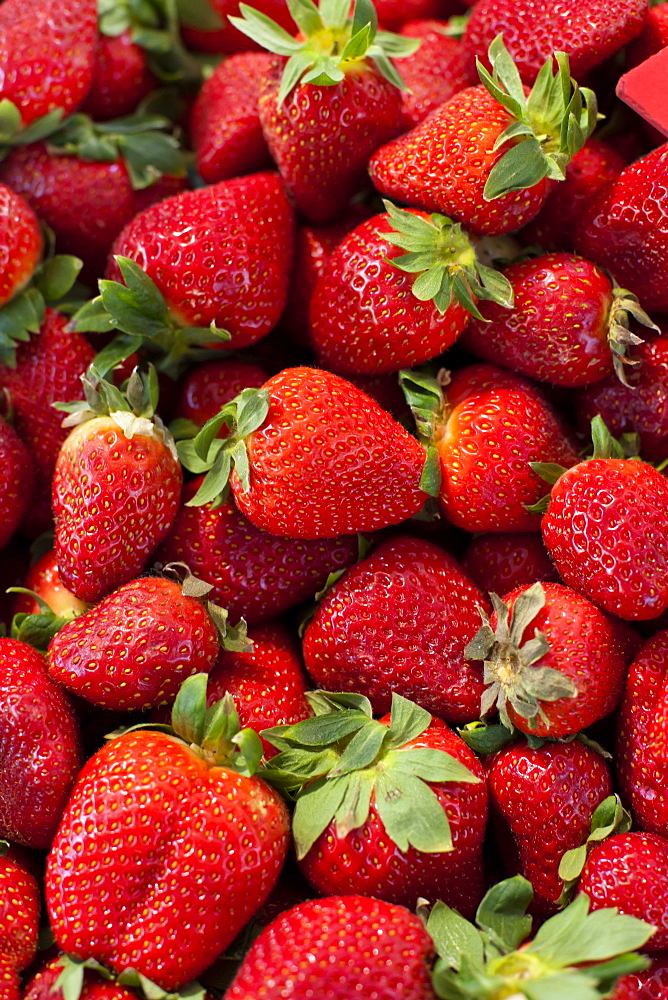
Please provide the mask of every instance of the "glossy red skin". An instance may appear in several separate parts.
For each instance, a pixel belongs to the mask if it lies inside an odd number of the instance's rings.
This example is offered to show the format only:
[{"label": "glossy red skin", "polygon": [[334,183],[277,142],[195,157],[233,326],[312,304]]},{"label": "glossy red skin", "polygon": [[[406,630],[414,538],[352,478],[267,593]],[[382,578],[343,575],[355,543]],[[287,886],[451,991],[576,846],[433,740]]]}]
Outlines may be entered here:
[{"label": "glossy red skin", "polygon": [[641,30],[648,7],[648,0],[587,0],[583,2],[555,4],[545,0],[479,0],[467,25],[463,42],[470,63],[474,66],[476,55],[487,64],[487,49],[497,35],[502,34],[507,48],[514,59],[523,81],[528,85],[533,82],[545,61],[557,50],[565,51],[569,58],[571,75],[578,80],[631,40]]},{"label": "glossy red skin", "polygon": [[[547,720],[538,718],[533,727],[508,704],[508,717],[516,727],[533,735],[557,738],[567,736],[587,727],[613,710],[621,699],[626,667],[635,650],[629,647],[629,636],[626,630],[579,593],[561,584],[544,582],[545,604],[522,634],[522,643],[533,638],[535,629],[544,634],[550,648],[536,663],[535,667],[550,667],[558,670],[575,684],[576,696],[540,703]],[[518,596],[528,588],[520,587],[503,596],[504,602],[512,609]],[[495,613],[490,620],[494,629],[497,621]]]},{"label": "glossy red skin", "polygon": [[[61,962],[61,955],[49,961],[33,975],[26,985],[21,1000],[64,1000],[62,989],[55,986],[56,982],[63,970]],[[136,1000],[137,994],[128,988],[116,982],[101,978],[97,972],[86,968],[80,995],[80,1000]]]},{"label": "glossy red skin", "polygon": [[430,968],[433,957],[433,944],[420,920],[403,907],[353,894],[304,902],[283,913],[255,940],[226,995],[229,1000],[275,1000],[281,994],[300,1000],[326,996],[330,1000],[348,1000],[356,991],[370,1000],[391,997],[395,1000],[437,1000],[431,984]]},{"label": "glossy red skin", "polygon": [[[208,420],[217,415],[224,405],[232,400],[245,388],[260,388],[267,380],[269,376],[265,369],[255,364],[233,358],[229,358],[221,361],[213,360],[204,361],[189,370],[181,383],[179,396],[172,417],[190,420],[202,427]],[[223,437],[229,435],[225,424],[217,436]]]},{"label": "glossy red skin", "polygon": [[247,778],[224,767],[210,766],[184,744],[158,732],[134,731],[112,740],[89,760],[79,776],[49,855],[45,886],[49,917],[58,945],[75,958],[93,957],[117,972],[130,966],[171,992],[196,977],[223,951],[266,898],[277,879],[288,848],[290,820],[279,795],[257,778]]},{"label": "glossy red skin", "polygon": [[269,393],[269,412],[261,427],[246,438],[250,469],[250,489],[245,493],[236,471],[230,477],[236,505],[253,524],[267,531],[293,538],[327,538],[364,531],[371,531],[405,520],[422,507],[427,497],[419,485],[425,458],[423,447],[371,398],[350,383],[329,372],[301,367],[285,369],[264,384]]},{"label": "glossy red skin", "polygon": [[491,816],[508,875],[521,874],[531,882],[534,890],[532,912],[542,918],[555,914],[564,883],[558,876],[559,864],[565,851],[578,847],[588,839],[593,811],[613,790],[609,768],[603,757],[577,740],[567,743],[551,742],[533,750],[522,740],[493,755],[488,766],[488,782]]},{"label": "glossy red skin", "polygon": [[518,532],[498,533],[482,533],[472,538],[461,560],[464,569],[483,592],[493,592],[501,595],[515,588],[541,581],[558,582],[558,574],[550,559],[539,534]]},{"label": "glossy red skin", "polygon": [[34,468],[30,452],[13,427],[0,416],[0,550],[8,543],[17,529],[31,501],[35,476]]},{"label": "glossy red skin", "polygon": [[30,204],[40,219],[52,228],[57,239],[58,252],[75,254],[87,263],[87,273],[97,277],[101,274],[113,243],[120,232],[144,208],[184,189],[187,183],[186,179],[165,176],[141,191],[134,191],[124,160],[120,158],[111,163],[85,161],[76,156],[51,153],[46,143],[39,142],[14,149],[0,166],[0,180],[17,192]]},{"label": "glossy red skin", "polygon": [[[3,958],[9,959],[16,971],[21,971],[29,965],[36,953],[40,919],[40,892],[37,879],[10,853],[0,857],[0,963]],[[2,968],[0,964],[0,992],[2,985]]]},{"label": "glossy red skin", "polygon": [[623,385],[615,375],[579,393],[573,400],[578,421],[584,431],[589,430],[592,418],[599,413],[615,438],[624,433],[638,433],[640,440],[640,452],[644,459],[651,463],[659,463],[668,457],[668,335],[646,341],[634,349],[632,357],[640,362],[638,368],[627,371],[628,386]]},{"label": "glossy red skin", "polygon": [[62,690],[48,675],[45,658],[30,646],[12,639],[0,638],[0,655],[2,662],[0,697],[2,708],[0,716],[0,837],[38,849],[45,849],[49,847],[80,766],[79,727],[74,711]]},{"label": "glossy red skin", "polygon": [[203,85],[194,103],[191,120],[191,136],[200,175],[206,183],[211,184],[241,175],[266,169],[273,164],[263,135],[258,112],[258,100],[262,79],[273,63],[273,56],[265,52],[240,52],[229,57],[219,64]]},{"label": "glossy red skin", "polygon": [[9,99],[18,106],[24,125],[28,124],[56,108],[62,108],[65,117],[77,107],[85,95],[92,80],[97,23],[96,0],[73,0],[65,5],[53,0],[4,0],[0,9],[0,99]]},{"label": "glossy red skin", "polygon": [[668,10],[660,5],[650,7],[644,20],[642,29],[629,46],[626,52],[626,62],[629,69],[641,63],[668,45]]},{"label": "glossy red skin", "polygon": [[665,950],[668,945],[668,902],[665,889],[668,878],[668,840],[655,834],[642,832],[613,835],[593,848],[584,867],[577,889],[589,895],[591,911],[609,907],[617,907],[621,913],[634,916],[656,926],[657,930],[644,947],[651,952]]},{"label": "glossy red skin", "polygon": [[30,279],[42,255],[43,240],[37,217],[27,201],[5,184],[0,184],[0,307],[9,301]]},{"label": "glossy red skin", "polygon": [[[43,555],[30,567],[21,585],[41,597],[57,615],[65,617],[85,611],[87,606],[64,587],[58,571],[56,554],[53,549]],[[37,601],[28,594],[16,594],[14,597],[13,614],[23,613],[38,614],[40,609]]]},{"label": "glossy red skin", "polygon": [[148,67],[145,49],[133,42],[130,30],[125,30],[120,35],[110,36],[98,33],[92,82],[80,110],[89,115],[96,121],[103,121],[131,114],[145,97],[159,85],[159,81]]},{"label": "glossy red skin", "polygon": [[[155,282],[164,297],[172,317],[182,325],[209,326],[212,322],[232,335],[223,346],[235,348],[253,343],[268,332],[277,321],[285,301],[292,254],[294,219],[282,182],[275,172],[266,172],[246,176],[173,196],[143,211],[120,233],[112,249],[112,256],[119,254],[135,260]],[[117,264],[110,258],[106,276],[117,281],[121,276]]]},{"label": "glossy red skin", "polygon": [[658,617],[668,605],[668,514],[668,480],[645,462],[616,459],[593,459],[576,465],[563,474],[552,489],[548,509],[542,520],[543,540],[564,582],[600,605],[604,610],[625,620],[644,620]]},{"label": "glossy red skin", "polygon": [[61,579],[67,588],[82,600],[92,604],[139,574],[150,556],[171,527],[179,507],[182,478],[181,466],[159,435],[137,434],[130,440],[110,417],[98,417],[75,428],[60,451],[53,476],[52,501],[56,525],[55,547]]},{"label": "glossy red skin", "polygon": [[668,712],[668,631],[662,630],[646,641],[629,668],[617,732],[617,770],[620,787],[625,800],[632,810],[635,821],[641,829],[667,836],[668,832]]},{"label": "glossy red skin", "polygon": [[421,39],[420,47],[411,55],[401,59],[398,67],[404,82],[409,89],[403,93],[403,111],[407,129],[416,126],[430,113],[460,90],[479,82],[477,74],[473,75],[463,67],[463,48],[460,40],[442,33],[448,22],[433,20],[410,20],[401,27],[400,34],[405,37]]},{"label": "glossy red skin", "polygon": [[0,364],[0,387],[9,393],[15,428],[29,450],[35,465],[36,480],[32,503],[26,514],[22,527],[27,534],[35,536],[53,528],[51,505],[51,480],[59,451],[70,430],[62,427],[63,414],[51,405],[58,401],[69,402],[84,398],[80,377],[94,358],[95,352],[83,335],[66,329],[70,318],[48,307],[38,334],[17,346],[15,369]]},{"label": "glossy red skin", "polygon": [[64,625],[50,643],[47,655],[50,675],[64,686],[96,705],[115,710],[141,710],[174,700],[184,679],[196,673],[210,673],[219,652],[218,632],[203,603],[182,593],[181,584],[174,580],[148,577],[132,581],[119,588],[90,610]]},{"label": "glossy red skin", "polygon": [[[388,242],[384,234],[394,232],[387,213],[382,213],[359,225],[341,241],[329,258],[315,286],[310,307],[310,341],[324,366],[344,374],[378,374],[394,372],[426,362],[446,350],[463,331],[470,318],[468,311],[455,299],[443,313],[431,301],[421,302],[411,291],[416,276],[400,270],[390,262],[406,252]],[[414,215],[427,219],[426,214],[413,211]]]},{"label": "glossy red skin", "polygon": [[578,458],[556,414],[537,388],[522,377],[491,365],[477,364],[458,370],[444,391],[446,401],[442,427],[438,428],[433,442],[440,457],[442,480],[437,503],[451,523],[472,532],[540,530],[540,515],[528,512],[525,506],[536,503],[546,492],[546,484],[530,467],[529,462],[554,462],[565,467],[573,465]]},{"label": "glossy red skin", "polygon": [[[222,27],[218,29],[206,30],[192,28],[182,23],[180,27],[187,46],[198,51],[232,54],[249,50],[258,50],[260,46],[231,24],[228,19],[231,16],[240,16],[239,0],[210,0],[210,6],[222,21]],[[253,8],[267,15],[292,35],[296,27],[284,0],[258,0]]]},{"label": "glossy red skin", "polygon": [[495,101],[482,85],[462,89],[414,129],[377,150],[369,162],[370,177],[381,194],[429,212],[437,211],[462,222],[465,228],[481,234],[496,235],[519,229],[536,214],[547,196],[550,185],[545,179],[529,188],[507,194],[492,201],[484,201],[483,190],[491,169],[509,147],[505,142],[497,151],[492,149],[497,138],[513,120],[508,111]]},{"label": "glossy red skin", "polygon": [[503,365],[524,376],[553,384],[572,387],[591,384],[613,374],[612,354],[608,342],[608,321],[613,298],[611,281],[597,266],[576,255],[558,252],[510,265],[503,273],[513,287],[514,307],[510,310],[493,302],[480,302],[479,308],[485,322],[472,318],[464,334],[462,343],[476,356],[490,363]]},{"label": "glossy red skin", "polygon": [[625,168],[617,178],[606,185],[592,198],[575,233],[575,247],[577,252],[612,272],[617,282],[635,293],[646,310],[668,311],[668,141]]},{"label": "glossy red skin", "polygon": [[345,568],[356,560],[358,552],[357,537],[352,535],[323,539],[294,539],[279,536],[259,529],[244,517],[230,498],[214,509],[210,504],[200,507],[185,506],[202,482],[199,476],[184,488],[183,499],[172,528],[156,554],[161,562],[181,561],[187,563],[194,575],[212,585],[211,599],[227,609],[233,622],[242,616],[251,624],[275,617],[315,595],[325,584],[330,573]]},{"label": "glossy red skin", "polygon": [[318,686],[331,691],[355,691],[369,697],[376,715],[389,711],[393,689],[449,723],[462,723],[478,719],[483,688],[481,664],[466,660],[462,651],[481,626],[478,606],[486,607],[486,599],[451,556],[430,542],[403,536],[384,543],[351,569],[323,597],[304,634],[303,650],[306,667]]},{"label": "glossy red skin", "polygon": [[[216,663],[209,677],[207,688],[207,704],[212,705],[229,691],[234,698],[241,727],[251,727],[258,733],[263,729],[279,725],[293,724],[311,716],[312,712],[305,695],[309,685],[303,669],[298,645],[288,629],[279,622],[268,622],[250,629],[249,636],[253,643],[253,651],[239,652],[221,649]],[[266,760],[272,757],[279,751],[263,739]]]},{"label": "glossy red skin", "polygon": [[604,185],[618,176],[625,167],[627,162],[618,151],[604,141],[591,136],[581,150],[576,153],[565,168],[565,179],[553,187],[539,213],[523,228],[521,238],[525,244],[535,244],[547,251],[572,251],[574,234],[589,201]]},{"label": "glossy red skin", "polygon": [[[482,848],[487,816],[487,794],[482,766],[467,745],[439,719],[432,719],[430,725],[419,737],[406,743],[405,747],[421,747],[445,751],[467,766],[481,781],[477,783],[429,782],[450,821],[453,844],[452,851],[426,854],[410,847],[404,852],[391,841],[379,817],[372,790],[369,817],[364,825],[343,837],[337,835],[334,822],[329,824],[298,865],[309,881],[324,895],[355,893],[373,896],[414,909],[419,898],[440,899],[471,919],[485,891]],[[391,719],[387,716],[379,721],[388,726]]]},{"label": "glossy red skin", "polygon": [[258,107],[263,130],[268,146],[298,212],[311,222],[322,223],[333,220],[345,210],[353,196],[366,186],[368,158],[377,148],[395,137],[402,128],[401,91],[383,77],[370,61],[354,61],[342,81],[334,86],[323,87],[313,84],[299,84],[279,107],[277,97],[285,60],[276,58],[271,71],[263,78]]},{"label": "glossy red skin", "polygon": [[658,953],[653,956],[652,965],[646,971],[625,976],[620,979],[612,995],[612,1000],[664,1000],[668,993],[668,955],[664,953]]}]

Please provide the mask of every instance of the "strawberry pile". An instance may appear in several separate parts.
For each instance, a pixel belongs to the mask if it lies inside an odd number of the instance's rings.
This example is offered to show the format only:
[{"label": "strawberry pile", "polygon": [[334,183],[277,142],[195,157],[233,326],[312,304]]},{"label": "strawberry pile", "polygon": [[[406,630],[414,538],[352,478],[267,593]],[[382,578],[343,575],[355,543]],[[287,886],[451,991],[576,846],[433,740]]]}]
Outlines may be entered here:
[{"label": "strawberry pile", "polygon": [[0,689],[0,1000],[354,1000],[666,1000],[668,976],[668,141],[614,96],[619,77],[668,47],[668,3],[643,0],[319,0],[193,0],[0,0]]}]

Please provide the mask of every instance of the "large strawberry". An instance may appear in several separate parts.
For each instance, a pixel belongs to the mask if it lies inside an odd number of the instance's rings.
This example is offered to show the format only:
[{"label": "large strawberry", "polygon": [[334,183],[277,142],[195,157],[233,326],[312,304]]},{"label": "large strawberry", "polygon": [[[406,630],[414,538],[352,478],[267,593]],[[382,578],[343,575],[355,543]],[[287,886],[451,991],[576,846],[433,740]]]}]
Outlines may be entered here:
[{"label": "large strawberry", "polygon": [[342,576],[322,599],[304,634],[304,655],[307,669],[318,685],[333,690],[357,691],[367,695],[377,713],[387,712],[395,689],[436,715],[452,723],[468,722],[478,717],[483,687],[480,666],[466,661],[463,650],[478,630],[478,606],[486,606],[486,599],[449,553],[427,541],[402,536],[385,542]]},{"label": "large strawberry", "polygon": [[63,444],[57,460],[52,487],[53,510],[56,521],[55,547],[59,571],[64,584],[84,601],[93,602],[137,575],[171,526],[179,505],[182,475],[173,440],[156,415],[157,387],[155,372],[141,377],[135,370],[124,396],[110,384],[91,375],[85,378],[86,402],[61,405],[70,412],[67,420],[77,425]]},{"label": "large strawberry", "polygon": [[238,736],[236,714],[228,702],[206,713],[206,675],[196,675],[185,682],[172,714],[178,736],[147,730],[127,732],[107,744],[86,763],[73,790],[47,862],[46,895],[51,926],[59,946],[76,959],[94,958],[119,973],[130,967],[171,992],[200,974],[225,948],[264,901],[276,881],[288,847],[288,814],[278,795],[253,774],[262,752],[258,738],[248,730]]},{"label": "large strawberry", "polygon": [[370,0],[357,0],[350,15],[350,3],[297,4],[289,6],[300,32],[296,39],[248,5],[239,5],[244,18],[230,18],[233,24],[260,44],[284,58],[275,60],[261,87],[259,99],[260,118],[267,144],[299,212],[312,221],[325,222],[336,216],[364,184],[368,157],[380,146],[397,135],[402,129],[401,79],[389,56],[395,59],[416,50],[419,42],[377,30],[377,16]]},{"label": "large strawberry", "polygon": [[482,768],[470,748],[441,721],[395,692],[390,714],[375,722],[369,700],[354,694],[321,695],[311,699],[317,713],[314,719],[266,731],[264,735],[282,751],[268,763],[268,778],[274,777],[298,797],[292,828],[300,868],[322,894],[359,893],[414,907],[419,897],[440,898],[471,915],[482,897],[484,885],[481,849],[487,817],[487,795]]},{"label": "large strawberry", "polygon": [[[269,380],[261,390],[246,390],[204,426],[191,447],[179,449],[184,464],[193,471],[211,470],[190,505],[203,505],[220,495],[229,478],[236,503],[244,515],[255,525],[273,533],[294,538],[329,538],[342,534],[373,530],[402,521],[419,510],[428,496],[420,485],[425,456],[420,444],[367,395],[347,381],[324,371],[300,367],[285,369]],[[223,442],[214,438],[225,422],[232,432]]]},{"label": "large strawberry", "polygon": [[520,228],[538,212],[550,189],[549,179],[563,180],[567,163],[593,130],[596,120],[596,99],[591,91],[579,89],[570,78],[567,57],[558,56],[558,70],[553,74],[551,57],[545,64],[532,93],[528,97],[515,66],[500,37],[491,44],[489,54],[494,76],[480,68],[482,84],[460,91],[413,130],[377,150],[369,164],[372,180],[381,193],[427,211],[438,211],[457,220],[476,233],[500,234]]}]

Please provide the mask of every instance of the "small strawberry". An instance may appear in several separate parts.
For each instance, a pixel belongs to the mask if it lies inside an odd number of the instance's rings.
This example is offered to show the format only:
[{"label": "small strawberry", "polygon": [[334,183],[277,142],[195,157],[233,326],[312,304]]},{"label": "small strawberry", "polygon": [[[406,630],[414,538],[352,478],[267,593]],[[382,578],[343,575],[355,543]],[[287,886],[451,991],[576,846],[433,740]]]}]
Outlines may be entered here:
[{"label": "small strawberry", "polygon": [[401,63],[401,76],[409,89],[403,93],[403,111],[407,129],[416,126],[440,105],[449,100],[455,93],[478,82],[477,74],[469,72],[464,66],[462,45],[460,40],[447,33],[448,22],[433,20],[415,20],[411,18],[400,27],[400,34],[405,37],[421,39],[420,47],[413,53],[405,57]]},{"label": "small strawberry", "polygon": [[588,138],[596,122],[596,98],[590,90],[580,89],[571,79],[566,56],[557,56],[557,71],[553,73],[551,56],[545,64],[533,91],[528,95],[500,36],[490,45],[489,56],[493,69],[493,76],[480,66],[482,84],[461,90],[413,130],[377,150],[370,160],[369,169],[373,183],[382,194],[421,209],[440,212],[461,222],[468,230],[491,235],[509,232],[522,226],[538,212],[550,190],[550,180],[564,180],[566,164]]},{"label": "small strawberry", "polygon": [[23,582],[23,587],[32,593],[18,593],[14,603],[14,614],[38,614],[40,609],[37,597],[46,602],[55,614],[61,617],[73,617],[87,609],[87,605],[74,596],[63,584],[58,571],[56,554],[54,550],[50,550],[36,560],[30,568]]},{"label": "small strawberry", "polygon": [[18,1000],[20,995],[19,984],[19,973],[31,963],[37,950],[40,910],[40,894],[38,882],[23,862],[19,852],[4,841],[0,841],[0,996],[5,1000]]},{"label": "small strawberry", "polygon": [[92,82],[81,107],[82,111],[98,122],[105,121],[133,113],[137,107],[160,83],[149,67],[145,51],[134,41],[130,29],[125,29],[120,34],[111,36],[98,32]]},{"label": "small strawberry", "polygon": [[206,712],[206,675],[196,675],[185,682],[172,712],[176,735],[146,730],[127,732],[108,743],[87,762],[74,788],[47,861],[46,896],[50,922],[58,945],[75,959],[95,959],[119,973],[130,967],[171,993],[201,973],[226,947],[265,900],[276,881],[287,851],[289,831],[287,812],[279,796],[253,773],[261,755],[260,741],[249,729],[239,734],[236,714],[228,702]]},{"label": "small strawberry", "polygon": [[60,686],[49,677],[44,656],[25,643],[0,637],[0,830],[0,836],[41,850],[49,847],[80,766],[80,742],[78,722],[71,706]]},{"label": "small strawberry", "polygon": [[247,4],[239,4],[243,17],[230,19],[236,28],[279,56],[263,80],[259,98],[259,114],[267,144],[299,213],[313,222],[328,222],[344,209],[365,182],[368,157],[381,145],[396,136],[402,129],[401,89],[404,85],[392,61],[415,50],[419,42],[377,30],[377,17],[371,2],[357,0],[351,12],[349,3],[322,4],[321,8],[291,4],[290,9],[300,31],[296,39]]},{"label": "small strawberry", "polygon": [[477,606],[486,606],[486,599],[451,556],[432,543],[403,536],[385,542],[343,575],[322,599],[304,634],[303,652],[307,670],[319,686],[332,690],[359,691],[369,698],[376,713],[388,712],[393,690],[397,690],[429,711],[451,723],[469,722],[478,717],[483,688],[481,667],[466,661],[463,650],[476,633],[479,621]]},{"label": "small strawberry", "polygon": [[[183,462],[193,471],[211,470],[190,505],[204,505],[220,495],[229,478],[236,505],[253,524],[269,532],[293,538],[315,539],[372,530],[402,521],[420,509],[427,497],[420,483],[425,455],[420,445],[365,393],[334,374],[304,367],[287,368],[269,380],[261,390],[246,390],[204,427],[190,448],[179,448]],[[229,438],[217,442],[214,437],[225,422],[232,430]]]},{"label": "small strawberry", "polygon": [[18,528],[23,517],[31,502],[35,477],[33,462],[29,451],[10,423],[0,416],[0,550],[8,543]]},{"label": "small strawberry", "polygon": [[293,725],[265,731],[264,736],[282,751],[268,763],[267,778],[275,778],[298,799],[293,819],[293,835],[300,869],[321,894],[359,893],[414,908],[419,897],[442,898],[465,913],[473,913],[484,892],[481,849],[487,818],[487,794],[481,765],[466,744],[440,720],[394,692],[390,714],[375,722],[369,700],[354,694],[329,695],[323,692],[311,698],[317,717]]},{"label": "small strawberry", "polygon": [[25,199],[5,185],[0,183],[0,307],[4,306],[18,294],[31,278],[42,255],[43,247],[43,238],[36,215]]},{"label": "small strawberry", "polygon": [[[221,408],[246,388],[260,388],[267,380],[269,376],[265,369],[256,364],[234,358],[203,361],[188,372],[180,383],[180,390],[173,414],[175,420],[187,422],[198,429],[219,412]],[[222,437],[227,428],[223,427],[220,432]],[[178,429],[180,422],[172,430]]]},{"label": "small strawberry", "polygon": [[79,1000],[137,1000],[138,993],[115,981],[103,977],[100,971],[72,961],[63,955],[58,955],[39,968],[27,983],[22,995],[22,1000],[63,1000],[73,992]]},{"label": "small strawberry", "polygon": [[461,560],[463,568],[483,592],[506,593],[518,587],[542,581],[558,582],[558,575],[539,534],[527,532],[490,532],[473,536]]},{"label": "small strawberry", "polygon": [[141,377],[136,369],[129,381],[126,396],[90,373],[84,379],[86,402],[60,405],[69,413],[68,424],[78,424],[61,447],[54,472],[52,493],[56,530],[55,546],[59,572],[66,587],[82,600],[92,603],[137,575],[172,525],[179,503],[182,475],[173,441],[155,413],[158,389],[154,371]]}]

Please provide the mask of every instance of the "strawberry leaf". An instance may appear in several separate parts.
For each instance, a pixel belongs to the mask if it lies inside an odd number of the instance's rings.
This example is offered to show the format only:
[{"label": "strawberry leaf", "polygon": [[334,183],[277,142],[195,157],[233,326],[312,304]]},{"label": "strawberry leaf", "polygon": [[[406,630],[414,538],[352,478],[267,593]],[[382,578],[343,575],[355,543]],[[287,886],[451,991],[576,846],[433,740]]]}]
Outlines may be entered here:
[{"label": "strawberry leaf", "polygon": [[401,851],[406,851],[410,846],[427,853],[438,853],[452,850],[452,840],[448,818],[436,795],[427,784],[412,775],[393,769],[390,771],[381,771],[376,775],[375,796],[378,813],[388,835]]},{"label": "strawberry leaf", "polygon": [[432,908],[425,927],[433,940],[438,956],[456,970],[461,968],[462,960],[465,956],[474,964],[482,966],[484,961],[483,939],[478,929],[455,910],[439,901]]},{"label": "strawberry leaf", "polygon": [[293,835],[298,860],[303,858],[333,819],[343,801],[347,785],[347,779],[339,778],[334,780],[318,779],[309,786],[309,794],[297,800],[293,820]]},{"label": "strawberry leaf", "polygon": [[655,928],[646,922],[618,912],[616,908],[599,909],[589,913],[589,898],[581,893],[568,907],[543,924],[526,950],[539,955],[544,961],[556,966],[564,967],[608,959],[616,955],[643,947],[655,932]]}]

